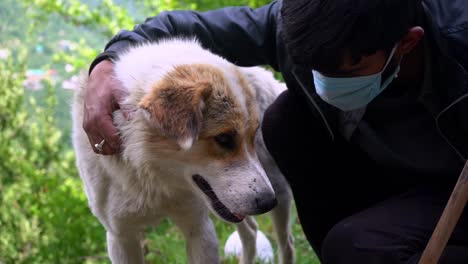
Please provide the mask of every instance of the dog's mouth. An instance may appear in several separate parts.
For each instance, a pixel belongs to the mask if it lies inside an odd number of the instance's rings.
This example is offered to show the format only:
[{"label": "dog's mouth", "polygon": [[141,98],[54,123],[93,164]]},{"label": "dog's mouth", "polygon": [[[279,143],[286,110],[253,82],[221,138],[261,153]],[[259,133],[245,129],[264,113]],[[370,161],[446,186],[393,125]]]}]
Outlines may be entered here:
[{"label": "dog's mouth", "polygon": [[227,221],[235,223],[241,222],[245,217],[244,215],[238,214],[232,212],[220,201],[215,193],[209,184],[202,176],[198,175],[193,175],[192,178],[195,183],[200,189],[211,201],[212,208],[217,212],[219,216],[220,216]]}]

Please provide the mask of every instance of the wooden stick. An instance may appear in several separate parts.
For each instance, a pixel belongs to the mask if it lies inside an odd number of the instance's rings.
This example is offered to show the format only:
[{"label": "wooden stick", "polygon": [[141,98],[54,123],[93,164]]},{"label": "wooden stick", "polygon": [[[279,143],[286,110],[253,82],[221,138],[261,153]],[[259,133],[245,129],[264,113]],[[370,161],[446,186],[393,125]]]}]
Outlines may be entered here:
[{"label": "wooden stick", "polygon": [[428,243],[418,264],[437,264],[448,241],[461,215],[468,200],[468,161],[467,161],[454,188],[446,206]]}]

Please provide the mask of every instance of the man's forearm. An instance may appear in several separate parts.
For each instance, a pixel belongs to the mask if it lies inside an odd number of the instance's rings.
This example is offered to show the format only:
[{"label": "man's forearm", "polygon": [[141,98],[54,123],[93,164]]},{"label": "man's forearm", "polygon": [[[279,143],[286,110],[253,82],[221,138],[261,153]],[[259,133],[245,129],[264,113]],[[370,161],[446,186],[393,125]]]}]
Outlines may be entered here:
[{"label": "man's forearm", "polygon": [[275,1],[267,5],[254,10],[248,7],[231,7],[205,12],[181,11],[163,12],[157,16],[149,18],[142,24],[138,25],[131,31],[123,30],[113,37],[106,46],[105,51],[97,57],[90,67],[90,72],[102,60],[117,58],[118,54],[130,46],[139,43],[158,40],[170,37],[196,37],[204,47],[241,66],[248,66],[268,64],[276,68],[276,24],[281,2]]}]

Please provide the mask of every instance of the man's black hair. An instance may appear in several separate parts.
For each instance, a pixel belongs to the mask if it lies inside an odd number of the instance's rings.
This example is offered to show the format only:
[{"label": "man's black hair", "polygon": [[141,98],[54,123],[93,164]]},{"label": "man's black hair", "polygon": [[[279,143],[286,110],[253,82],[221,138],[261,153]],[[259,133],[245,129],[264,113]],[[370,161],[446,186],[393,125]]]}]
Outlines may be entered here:
[{"label": "man's black hair", "polygon": [[421,4],[421,0],[284,0],[281,12],[283,21],[282,26],[282,34],[286,47],[292,58],[294,63],[319,71],[334,72],[343,61],[344,55],[349,55],[353,63],[358,63],[363,56],[373,54],[379,50],[389,52],[396,43],[406,34],[408,29],[417,25]]}]

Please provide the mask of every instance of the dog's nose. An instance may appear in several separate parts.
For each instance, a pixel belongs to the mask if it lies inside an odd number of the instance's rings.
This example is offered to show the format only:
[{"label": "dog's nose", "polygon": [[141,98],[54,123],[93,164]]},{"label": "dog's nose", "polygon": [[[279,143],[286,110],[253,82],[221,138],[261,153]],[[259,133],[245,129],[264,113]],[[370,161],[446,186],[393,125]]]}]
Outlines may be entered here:
[{"label": "dog's nose", "polygon": [[277,200],[274,194],[275,193],[267,193],[258,198],[255,199],[255,201],[257,209],[257,214],[262,214],[267,212],[273,209],[277,204]]}]

